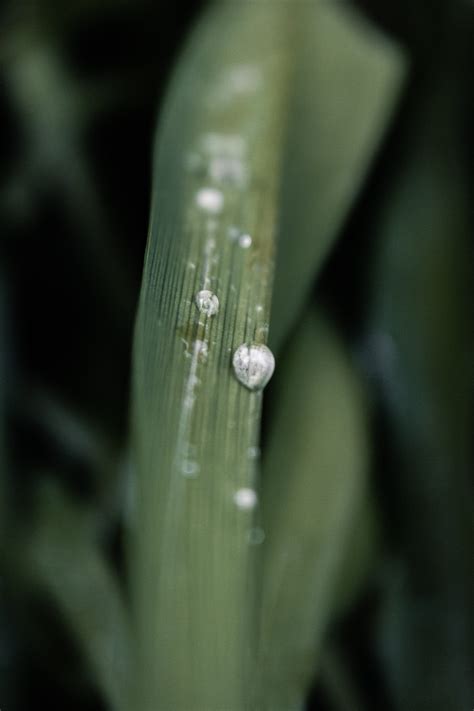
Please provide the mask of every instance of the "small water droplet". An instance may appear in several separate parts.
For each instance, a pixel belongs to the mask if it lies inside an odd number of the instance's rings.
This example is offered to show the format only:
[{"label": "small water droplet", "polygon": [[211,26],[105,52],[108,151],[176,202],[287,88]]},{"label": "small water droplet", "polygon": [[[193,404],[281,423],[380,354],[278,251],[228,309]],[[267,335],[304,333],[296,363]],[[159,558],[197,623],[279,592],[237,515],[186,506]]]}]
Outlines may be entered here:
[{"label": "small water droplet", "polygon": [[241,64],[243,65],[236,65],[229,70],[227,80],[233,90],[237,93],[255,92],[260,87],[262,80],[262,74],[260,69],[257,66]]},{"label": "small water droplet", "polygon": [[195,401],[195,397],[192,395],[188,395],[184,398],[184,402],[183,404],[185,409],[191,410],[193,408]]},{"label": "small water droplet", "polygon": [[197,339],[195,342],[195,353],[203,359],[206,359],[208,355],[208,343],[205,341]]},{"label": "small water droplet", "polygon": [[210,257],[213,251],[216,247],[216,241],[214,237],[211,236],[206,240],[204,252],[207,257]]},{"label": "small water droplet", "polygon": [[238,228],[234,226],[230,226],[228,229],[228,235],[229,239],[233,241],[237,240],[241,233],[239,229]]},{"label": "small water droplet", "polygon": [[254,391],[263,389],[269,381],[273,373],[275,365],[274,357],[270,349],[266,346],[262,344],[243,344],[236,349],[233,358],[233,366],[234,372],[238,380],[247,388]]},{"label": "small water droplet", "polygon": [[247,449],[248,458],[254,460],[254,459],[258,459],[260,456],[260,448],[257,446],[252,446]]},{"label": "small water droplet", "polygon": [[235,156],[242,155],[245,149],[245,141],[242,136],[234,134],[229,134],[207,133],[202,136],[200,142],[202,150],[208,154],[214,156],[218,155]]},{"label": "small water droplet", "polygon": [[210,213],[215,214],[219,213],[223,207],[224,199],[223,194],[219,190],[212,188],[201,188],[196,195],[196,204],[202,209]]},{"label": "small water droplet", "polygon": [[[217,229],[218,223],[216,219],[214,218],[209,218],[206,223],[208,232],[211,233],[215,232]],[[211,248],[212,250],[215,246],[215,239],[214,241],[212,237],[208,240],[210,241],[212,240],[214,244],[213,244]]]},{"label": "small water droplet", "polygon": [[199,464],[197,462],[190,460],[184,460],[181,467],[181,471],[184,476],[191,478],[195,478],[199,474],[200,468]]},{"label": "small water droplet", "polygon": [[195,299],[197,307],[201,313],[203,313],[209,317],[216,315],[219,309],[219,300],[217,296],[212,292],[208,290],[200,290],[196,295]]},{"label": "small water droplet", "polygon": [[234,501],[237,507],[242,510],[249,510],[253,509],[256,505],[258,500],[257,493],[253,489],[249,488],[241,488],[235,492],[234,497]]},{"label": "small water droplet", "polygon": [[239,236],[238,241],[239,246],[244,249],[248,249],[252,244],[252,237],[248,234],[243,234]]},{"label": "small water droplet", "polygon": [[265,534],[264,530],[260,527],[254,527],[249,530],[248,535],[248,540],[249,544],[254,545],[259,545],[263,543],[265,539]]},{"label": "small water droplet", "polygon": [[221,155],[213,158],[209,165],[209,175],[211,179],[217,182],[222,182],[234,185],[244,185],[247,179],[247,173],[245,165],[238,157],[234,156]]},{"label": "small water droplet", "polygon": [[263,78],[260,68],[249,64],[232,65],[226,68],[222,71],[218,81],[209,98],[209,104],[212,106],[227,106],[233,102],[237,98],[243,96],[251,96],[258,90],[261,85]]}]

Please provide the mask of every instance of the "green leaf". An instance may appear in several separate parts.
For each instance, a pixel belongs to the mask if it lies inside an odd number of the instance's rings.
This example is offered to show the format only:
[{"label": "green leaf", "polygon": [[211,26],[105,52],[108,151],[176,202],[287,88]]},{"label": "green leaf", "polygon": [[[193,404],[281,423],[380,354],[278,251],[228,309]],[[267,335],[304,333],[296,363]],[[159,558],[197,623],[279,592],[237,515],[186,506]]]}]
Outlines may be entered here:
[{"label": "green leaf", "polygon": [[[131,546],[131,571],[139,649],[138,707],[145,709],[244,709],[251,705],[255,655],[255,584],[254,553],[248,539],[254,513],[235,504],[236,492],[256,487],[256,463],[253,453],[257,445],[262,395],[243,388],[232,372],[232,353],[244,342],[264,343],[267,338],[280,158],[286,114],[290,66],[288,8],[285,4],[223,3],[211,8],[197,27],[173,79],[162,116],[155,155],[151,222],[134,347],[133,421],[134,463],[136,470],[136,527]],[[219,313],[208,317],[197,308],[196,293],[209,288],[219,298]]]},{"label": "green leaf", "polygon": [[[342,222],[336,213],[346,212],[390,112],[400,77],[400,60],[394,50],[362,32],[337,11],[309,4],[220,3],[211,8],[194,31],[171,83],[157,137],[150,230],[134,344],[133,439],[136,480],[136,522],[131,544],[131,572],[138,646],[137,699],[146,709],[240,709],[252,707],[256,674],[257,594],[260,580],[252,546],[253,513],[236,505],[235,493],[242,489],[252,496],[258,483],[256,460],[262,393],[246,391],[232,374],[231,355],[241,343],[266,343],[273,281],[274,242],[281,202],[283,206],[279,260],[285,273],[277,277],[273,323],[278,347],[294,320],[317,267]],[[210,318],[196,309],[196,293],[210,289],[221,302],[218,314]],[[367,110],[338,104],[346,88],[344,77]],[[354,131],[346,141],[346,117],[356,111]],[[319,145],[308,167],[306,149],[315,142]],[[337,164],[324,191],[326,174],[334,160]],[[308,111],[301,104],[302,94],[308,95]],[[326,127],[331,123],[338,126],[337,134]],[[302,242],[294,241],[296,229]]]},{"label": "green leaf", "polygon": [[339,586],[352,587],[359,574],[352,567],[342,568],[350,553],[355,533],[366,524],[359,520],[365,511],[369,457],[368,429],[366,408],[360,385],[342,345],[324,319],[309,315],[301,323],[283,357],[281,370],[276,384],[275,405],[270,429],[268,450],[264,460],[263,494],[265,539],[264,548],[264,586],[262,604],[261,664],[262,668],[262,706],[273,711],[300,709],[319,658],[326,629],[339,603]]},{"label": "green leaf", "polygon": [[56,484],[50,483],[44,484],[40,494],[36,517],[21,552],[23,565],[29,579],[34,586],[40,586],[53,600],[77,639],[91,670],[113,711],[129,709],[132,649],[128,618],[115,575],[107,563],[94,534],[96,528],[95,515],[66,497]]},{"label": "green leaf", "polygon": [[439,68],[432,67],[433,88],[415,98],[416,119],[407,120],[405,138],[399,150],[400,161],[385,198],[379,202],[374,228],[378,246],[373,277],[371,345],[389,417],[392,444],[391,501],[395,562],[382,631],[389,677],[400,707],[434,711],[453,711],[472,703],[471,647],[468,630],[472,624],[473,575],[472,571],[473,547],[470,473],[472,469],[472,373],[473,346],[471,309],[472,213],[466,187],[468,183],[465,146],[462,140],[465,104],[464,67],[459,46],[439,56]]},{"label": "green leaf", "polygon": [[362,184],[389,122],[398,98],[405,70],[404,56],[399,49],[352,10],[338,3],[316,3],[304,3],[304,12],[296,13],[295,44],[298,48],[292,89],[280,205],[279,233],[274,294],[271,321],[271,345],[277,352],[297,318],[328,253],[336,240]]}]

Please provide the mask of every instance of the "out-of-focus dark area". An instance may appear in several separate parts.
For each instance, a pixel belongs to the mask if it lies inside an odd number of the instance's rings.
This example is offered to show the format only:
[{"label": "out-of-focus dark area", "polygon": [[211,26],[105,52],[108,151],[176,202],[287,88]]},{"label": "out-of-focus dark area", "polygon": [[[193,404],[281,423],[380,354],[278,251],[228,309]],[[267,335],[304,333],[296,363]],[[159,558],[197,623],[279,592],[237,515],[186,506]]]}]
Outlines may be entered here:
[{"label": "out-of-focus dark area", "polygon": [[3,2],[1,10],[1,52],[0,111],[2,115],[0,185],[1,252],[0,262],[1,338],[0,390],[2,499],[8,501],[8,512],[2,505],[2,538],[0,669],[0,707],[10,711],[38,707],[100,710],[106,707],[85,668],[74,638],[50,597],[30,580],[17,559],[20,539],[32,533],[39,489],[51,483],[64,484],[68,494],[96,510],[103,543],[120,572],[123,564],[118,508],[117,475],[127,443],[131,340],[149,218],[152,143],[156,117],[171,66],[201,3],[171,6],[153,2],[54,2]]},{"label": "out-of-focus dark area", "polygon": [[[149,218],[152,144],[156,118],[173,63],[203,3],[111,2],[107,0],[4,2],[0,10],[0,462],[1,569],[0,590],[0,709],[10,711],[42,707],[98,711],[107,707],[89,673],[67,620],[24,562],[23,550],[44,524],[40,502],[59,488],[85,512],[125,589],[123,533],[120,514],[126,468],[131,342]],[[360,0],[357,8],[405,50],[408,61],[406,86],[380,151],[314,293],[337,324],[364,378],[373,408],[374,468],[380,535],[378,562],[357,604],[332,629],[324,684],[316,679],[307,709],[412,711],[469,709],[473,702],[472,637],[472,438],[472,216],[471,212],[474,6],[466,0],[435,0],[431,3]]]}]

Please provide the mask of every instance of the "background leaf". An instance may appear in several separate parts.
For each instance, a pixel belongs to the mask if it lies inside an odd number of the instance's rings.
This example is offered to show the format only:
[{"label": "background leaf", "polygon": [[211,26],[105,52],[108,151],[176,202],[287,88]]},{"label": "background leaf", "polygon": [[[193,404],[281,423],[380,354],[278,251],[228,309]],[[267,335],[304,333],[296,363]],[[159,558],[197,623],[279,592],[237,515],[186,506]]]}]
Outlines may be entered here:
[{"label": "background leaf", "polygon": [[350,552],[355,532],[366,524],[361,519],[366,498],[370,447],[366,409],[360,384],[338,339],[322,317],[309,314],[302,322],[284,353],[276,387],[277,405],[273,413],[264,465],[263,493],[265,541],[263,558],[264,572],[264,587],[262,599],[262,619],[261,656],[263,686],[262,707],[276,710],[301,708],[310,681],[317,666],[328,624],[334,615],[338,582],[351,589],[350,568],[341,568]]},{"label": "background leaf", "polygon": [[28,537],[25,547],[21,551],[26,575],[54,601],[77,638],[90,668],[112,709],[128,709],[130,701],[131,661],[132,648],[128,618],[114,572],[108,565],[97,539],[97,523],[91,520],[91,511],[80,507],[68,500],[53,483],[41,492],[34,529],[34,535]]},{"label": "background leaf", "polygon": [[389,122],[400,91],[405,65],[402,53],[352,10],[338,3],[305,3],[303,12],[296,13],[298,22],[296,64],[292,89],[280,205],[278,251],[271,322],[271,346],[277,351],[296,320],[328,253],[339,234],[349,211],[359,191]]},{"label": "background leaf", "polygon": [[381,202],[375,222],[378,246],[373,274],[370,350],[380,381],[392,440],[389,474],[391,479],[390,518],[394,532],[391,549],[393,557],[382,635],[383,649],[400,709],[412,706],[418,709],[455,709],[467,705],[472,697],[471,644],[468,631],[472,621],[472,519],[467,502],[473,497],[469,473],[472,468],[472,335],[466,305],[472,301],[472,288],[468,265],[473,248],[469,238],[472,222],[466,191],[467,179],[461,107],[465,101],[463,68],[466,45],[448,24],[446,42],[452,49],[449,62],[443,62],[439,82],[428,85],[421,94],[412,94],[400,154],[400,163],[391,183],[389,198]]}]

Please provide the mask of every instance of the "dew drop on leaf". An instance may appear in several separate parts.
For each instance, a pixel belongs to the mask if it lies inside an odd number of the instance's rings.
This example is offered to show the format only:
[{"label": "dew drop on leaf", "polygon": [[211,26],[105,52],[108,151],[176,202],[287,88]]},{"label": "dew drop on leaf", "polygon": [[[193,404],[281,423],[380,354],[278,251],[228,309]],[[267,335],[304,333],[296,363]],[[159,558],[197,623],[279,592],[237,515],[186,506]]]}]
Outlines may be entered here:
[{"label": "dew drop on leaf", "polygon": [[181,470],[183,475],[190,478],[194,478],[199,474],[200,468],[199,464],[197,462],[189,460],[185,460],[182,464]]},{"label": "dew drop on leaf", "polygon": [[208,290],[201,290],[196,294],[195,301],[198,309],[202,313],[209,317],[216,315],[219,309],[219,300],[217,296],[212,292]]},{"label": "dew drop on leaf", "polygon": [[265,539],[265,534],[264,530],[260,527],[254,527],[249,530],[248,535],[248,540],[249,544],[254,545],[259,545],[263,543]]},{"label": "dew drop on leaf", "polygon": [[209,172],[210,178],[214,181],[240,186],[245,184],[247,179],[247,173],[245,165],[239,158],[232,156],[217,156],[212,159],[209,165]]},{"label": "dew drop on leaf", "polygon": [[257,493],[253,489],[249,488],[241,488],[236,491],[234,495],[234,501],[237,507],[242,510],[249,510],[253,509],[256,505],[258,500]]},{"label": "dew drop on leaf", "polygon": [[196,194],[196,204],[203,210],[213,214],[219,213],[222,209],[224,201],[222,192],[214,188],[201,188]]},{"label": "dew drop on leaf", "polygon": [[247,449],[248,458],[252,460],[257,459],[260,457],[260,448],[257,446],[252,446]]},{"label": "dew drop on leaf", "polygon": [[252,244],[252,237],[248,234],[241,234],[238,240],[238,243],[241,248],[245,249],[249,248]]},{"label": "dew drop on leaf", "polygon": [[255,391],[263,389],[269,381],[273,373],[275,365],[275,359],[270,349],[266,346],[262,344],[242,344],[236,350],[233,357],[233,366],[234,372],[239,382],[249,389]]}]

